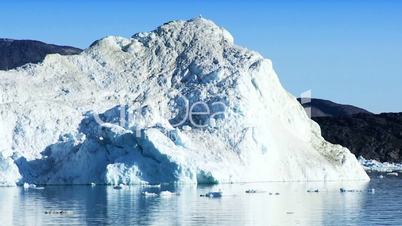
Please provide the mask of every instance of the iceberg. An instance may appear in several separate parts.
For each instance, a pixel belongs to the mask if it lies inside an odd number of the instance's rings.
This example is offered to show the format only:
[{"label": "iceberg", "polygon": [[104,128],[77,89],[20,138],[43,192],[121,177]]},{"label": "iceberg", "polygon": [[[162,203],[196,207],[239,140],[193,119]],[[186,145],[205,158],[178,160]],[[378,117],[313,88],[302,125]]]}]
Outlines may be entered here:
[{"label": "iceberg", "polygon": [[129,38],[110,36],[96,41],[79,55],[63,56],[56,54],[48,55],[42,63],[28,65],[9,71],[0,71],[0,184],[8,185],[29,183],[38,185],[59,184],[153,184],[176,183],[181,184],[250,182],[263,181],[307,181],[370,180],[354,156],[344,147],[328,143],[322,138],[319,126],[308,117],[297,100],[282,87],[270,60],[264,58],[258,53],[236,45],[230,33],[207,19],[196,18],[189,20],[171,21],[150,32],[139,33]]}]

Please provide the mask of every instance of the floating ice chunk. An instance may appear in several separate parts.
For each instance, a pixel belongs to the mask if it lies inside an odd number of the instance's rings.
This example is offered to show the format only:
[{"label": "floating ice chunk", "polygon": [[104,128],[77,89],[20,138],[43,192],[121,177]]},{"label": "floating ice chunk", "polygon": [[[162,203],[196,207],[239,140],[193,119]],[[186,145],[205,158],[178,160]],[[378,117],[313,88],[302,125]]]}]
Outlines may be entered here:
[{"label": "floating ice chunk", "polygon": [[267,192],[262,190],[248,189],[250,190],[246,190],[245,193],[252,194],[259,193],[263,193]]},{"label": "floating ice chunk", "polygon": [[340,188],[340,192],[342,193],[349,192],[353,192],[351,193],[356,192],[362,192],[362,190],[350,189]]},{"label": "floating ice chunk", "polygon": [[49,215],[72,215],[73,213],[73,211],[59,210],[48,210],[43,212],[46,214]]},{"label": "floating ice chunk", "polygon": [[396,176],[400,175],[396,172],[391,172],[386,174],[389,176]]},{"label": "floating ice chunk", "polygon": [[357,159],[366,171],[378,172],[382,172],[384,173],[389,172],[389,173],[402,170],[402,163],[394,163],[382,162],[384,163],[374,160],[368,160],[361,156]]},{"label": "floating ice chunk", "polygon": [[23,186],[23,188],[27,189],[31,186],[27,183],[24,183]]},{"label": "floating ice chunk", "polygon": [[36,187],[32,189],[39,190],[44,190],[46,188],[44,187]]},{"label": "floating ice chunk", "polygon": [[32,184],[24,183],[23,186],[24,189],[33,189],[38,187],[34,184]]},{"label": "floating ice chunk", "polygon": [[161,188],[161,184],[143,184],[140,186],[151,188]]},{"label": "floating ice chunk", "polygon": [[117,190],[124,189],[126,186],[123,184],[117,184],[119,185],[114,185],[113,188]]},{"label": "floating ice chunk", "polygon": [[158,194],[150,192],[142,192],[142,195],[146,197],[154,197],[158,196]]},{"label": "floating ice chunk", "polygon": [[222,192],[220,191],[216,192],[209,192],[205,194],[199,196],[202,197],[217,198],[221,198],[222,196]]},{"label": "floating ice chunk", "polygon": [[177,194],[169,191],[162,191],[160,194],[161,197],[168,198],[173,197],[171,196],[175,195]]}]

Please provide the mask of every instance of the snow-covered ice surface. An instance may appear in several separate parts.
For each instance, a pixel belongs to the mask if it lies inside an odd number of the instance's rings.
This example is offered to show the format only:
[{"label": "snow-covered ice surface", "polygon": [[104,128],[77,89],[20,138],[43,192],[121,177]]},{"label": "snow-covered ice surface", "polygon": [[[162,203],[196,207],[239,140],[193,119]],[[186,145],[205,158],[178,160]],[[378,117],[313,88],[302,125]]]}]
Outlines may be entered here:
[{"label": "snow-covered ice surface", "polygon": [[358,159],[358,160],[366,171],[379,172],[393,172],[397,171],[402,172],[402,163],[395,163],[381,162],[374,160],[368,160],[361,156]]},{"label": "snow-covered ice surface", "polygon": [[[235,45],[232,36],[225,30],[207,19],[198,18],[187,21],[175,21],[164,24],[151,32],[139,33],[130,38],[112,36],[96,41],[80,55],[72,56],[48,55],[42,64],[27,65],[12,71],[0,71],[0,185],[29,184],[103,184],[214,183],[263,181],[368,180],[368,177],[354,156],[346,148],[328,143],[321,137],[319,126],[309,119],[295,98],[283,89],[270,61],[255,52]],[[206,112],[189,117],[189,105],[191,112]]]}]

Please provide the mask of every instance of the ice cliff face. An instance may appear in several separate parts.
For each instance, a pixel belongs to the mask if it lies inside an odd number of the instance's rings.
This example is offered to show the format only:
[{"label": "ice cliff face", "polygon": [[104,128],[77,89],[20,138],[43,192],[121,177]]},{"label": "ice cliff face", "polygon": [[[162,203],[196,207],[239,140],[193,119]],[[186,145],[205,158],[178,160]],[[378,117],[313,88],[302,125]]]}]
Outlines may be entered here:
[{"label": "ice cliff face", "polygon": [[11,185],[18,183],[56,184],[121,183],[131,184],[146,183],[202,183],[256,181],[356,180],[369,180],[354,156],[345,148],[325,142],[321,136],[319,127],[309,119],[296,99],[283,89],[269,61],[257,53],[234,45],[232,36],[225,30],[205,19],[199,18],[187,21],[174,21],[163,25],[152,32],[135,34],[132,38],[108,37],[95,42],[80,55],[72,56],[48,55],[43,63],[0,73],[0,184]]}]

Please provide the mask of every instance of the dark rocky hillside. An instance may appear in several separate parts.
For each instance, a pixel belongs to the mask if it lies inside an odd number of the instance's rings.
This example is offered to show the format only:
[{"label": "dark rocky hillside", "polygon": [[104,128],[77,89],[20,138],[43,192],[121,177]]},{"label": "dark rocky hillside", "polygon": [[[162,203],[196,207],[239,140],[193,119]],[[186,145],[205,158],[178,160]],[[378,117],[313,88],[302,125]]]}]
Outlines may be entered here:
[{"label": "dark rocky hillside", "polygon": [[[372,114],[368,111],[351,105],[347,105],[335,103],[331,101],[322,99],[317,99],[313,98],[311,99],[305,99],[302,104],[304,108],[310,107],[311,109],[311,117],[333,117],[348,116],[360,113]],[[301,98],[298,98],[298,101],[301,102]]]},{"label": "dark rocky hillside", "polygon": [[378,115],[370,114],[358,114],[350,116],[338,117],[319,117],[313,118],[321,127],[323,136],[327,141],[347,147],[353,153],[357,156],[362,156],[367,159],[374,159],[383,162],[402,162],[402,113],[383,113]]},{"label": "dark rocky hillside", "polygon": [[[339,144],[346,147],[357,156],[362,156],[367,159],[374,159],[383,162],[391,162],[402,163],[402,113],[390,113],[374,114],[366,110],[350,105],[344,105],[321,99],[312,99],[311,102],[303,103],[303,108],[311,107],[312,119],[320,125],[322,132],[322,136],[328,141],[335,144]],[[301,102],[300,97],[297,101]]]},{"label": "dark rocky hillside", "polygon": [[51,54],[56,53],[63,55],[68,55],[79,54],[82,50],[77,48],[66,46],[60,46],[49,44],[44,43],[39,41],[24,40],[0,39],[0,70],[7,70],[15,68],[23,65],[27,63],[36,63],[40,62],[44,59],[47,54]]}]

